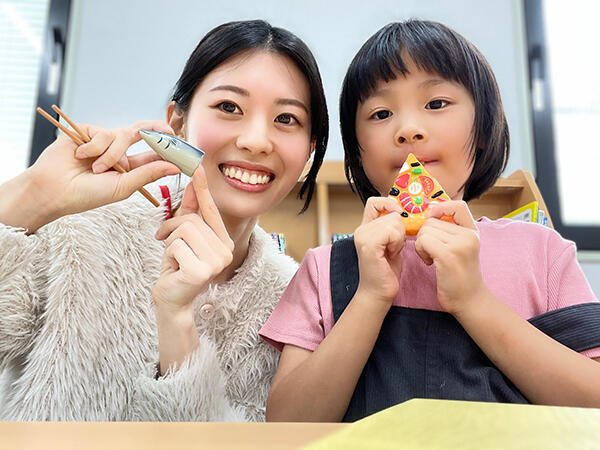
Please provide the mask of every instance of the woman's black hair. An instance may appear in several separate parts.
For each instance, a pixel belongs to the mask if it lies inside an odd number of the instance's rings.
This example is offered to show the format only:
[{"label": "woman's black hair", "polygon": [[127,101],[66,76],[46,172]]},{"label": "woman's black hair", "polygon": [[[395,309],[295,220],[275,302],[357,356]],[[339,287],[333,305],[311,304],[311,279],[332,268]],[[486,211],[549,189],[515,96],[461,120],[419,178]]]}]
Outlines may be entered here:
[{"label": "woman's black hair", "polygon": [[419,69],[439,75],[445,79],[459,83],[469,91],[474,100],[475,116],[472,133],[472,151],[473,169],[464,186],[463,200],[467,201],[480,196],[493,185],[505,168],[509,154],[509,132],[496,80],[488,63],[481,53],[461,35],[440,23],[430,21],[410,20],[405,22],[388,24],[373,35],[361,48],[351,63],[346,73],[340,98],[340,123],[345,155],[344,168],[348,181],[353,181],[354,188],[364,203],[371,196],[381,195],[372,185],[362,167],[361,151],[356,134],[356,116],[358,105],[372,94],[379,81],[387,82],[394,79],[400,74],[404,76],[409,72],[401,55],[407,55]]},{"label": "woman's black hair", "polygon": [[315,58],[304,42],[287,30],[275,27],[262,20],[250,20],[225,23],[213,29],[204,36],[190,56],[176,85],[172,99],[180,110],[185,112],[189,109],[195,89],[210,72],[230,58],[242,52],[250,50],[262,50],[286,56],[293,61],[306,78],[310,90],[311,136],[315,141],[315,146],[312,164],[299,193],[299,199],[306,193],[306,200],[300,213],[304,212],[309,206],[315,187],[316,177],[323,160],[328,140],[329,125],[326,101],[321,78]]}]

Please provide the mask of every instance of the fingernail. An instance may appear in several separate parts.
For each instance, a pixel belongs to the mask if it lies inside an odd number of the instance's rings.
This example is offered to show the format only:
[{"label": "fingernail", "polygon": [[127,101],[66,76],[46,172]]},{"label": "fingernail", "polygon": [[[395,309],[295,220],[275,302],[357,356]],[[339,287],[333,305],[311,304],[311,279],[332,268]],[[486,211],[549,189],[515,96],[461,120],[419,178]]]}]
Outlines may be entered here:
[{"label": "fingernail", "polygon": [[84,150],[80,147],[76,150],[75,155],[75,157],[79,159],[84,159],[88,157]]},{"label": "fingernail", "polygon": [[101,173],[107,170],[107,166],[105,164],[101,163],[94,163],[92,167],[93,172],[97,174],[97,173]]}]

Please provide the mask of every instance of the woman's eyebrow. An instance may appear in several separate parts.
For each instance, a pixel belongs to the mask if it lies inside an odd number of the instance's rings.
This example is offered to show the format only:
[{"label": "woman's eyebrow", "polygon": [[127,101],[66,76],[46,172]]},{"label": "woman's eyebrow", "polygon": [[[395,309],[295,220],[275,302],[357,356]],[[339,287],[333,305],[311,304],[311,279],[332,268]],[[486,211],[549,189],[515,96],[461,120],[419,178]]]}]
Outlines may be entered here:
[{"label": "woman's eyebrow", "polygon": [[230,91],[244,96],[248,96],[251,94],[247,90],[237,86],[233,85],[219,85],[210,89],[209,91]]},{"label": "woman's eyebrow", "polygon": [[[238,86],[232,85],[219,85],[210,89],[209,91],[228,91],[232,92],[248,97],[250,96],[250,92],[247,90]],[[296,99],[290,98],[278,98],[275,103],[278,105],[292,105],[297,106],[305,110],[307,114],[310,114],[308,107],[301,101]]]},{"label": "woman's eyebrow", "polygon": [[311,114],[310,113],[307,106],[301,101],[296,99],[290,98],[280,98],[276,100],[276,104],[279,105],[293,105],[301,108],[304,109],[307,114]]}]

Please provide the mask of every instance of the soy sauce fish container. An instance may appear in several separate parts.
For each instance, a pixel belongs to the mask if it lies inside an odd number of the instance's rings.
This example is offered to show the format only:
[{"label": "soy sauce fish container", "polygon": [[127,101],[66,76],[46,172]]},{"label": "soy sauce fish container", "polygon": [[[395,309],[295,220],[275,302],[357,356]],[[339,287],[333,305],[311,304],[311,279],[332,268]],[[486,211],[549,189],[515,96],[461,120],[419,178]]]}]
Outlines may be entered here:
[{"label": "soy sauce fish container", "polygon": [[191,177],[203,158],[204,152],[179,138],[162,132],[152,130],[142,129],[139,133],[144,141],[159,155],[165,160],[170,162],[177,166],[187,176]]}]

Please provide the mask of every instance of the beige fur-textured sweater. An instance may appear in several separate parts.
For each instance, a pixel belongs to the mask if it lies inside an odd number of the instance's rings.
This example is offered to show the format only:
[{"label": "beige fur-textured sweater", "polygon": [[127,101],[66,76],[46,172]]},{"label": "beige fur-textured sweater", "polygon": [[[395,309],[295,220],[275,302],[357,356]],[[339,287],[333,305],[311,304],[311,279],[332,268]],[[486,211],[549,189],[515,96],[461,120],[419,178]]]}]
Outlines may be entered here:
[{"label": "beige fur-textured sweater", "polygon": [[158,357],[156,320],[151,292],[159,273],[164,246],[153,237],[162,220],[162,212],[137,198],[59,219],[27,237],[22,230],[0,225],[0,420],[30,420],[255,421],[263,421],[267,394],[277,363],[278,353],[261,340],[258,333],[296,270],[297,264],[290,258],[279,253],[269,235],[257,226],[253,233],[247,259],[228,283],[212,287],[195,299],[196,322],[201,339],[199,348],[188,357],[180,369],[155,380]]}]

